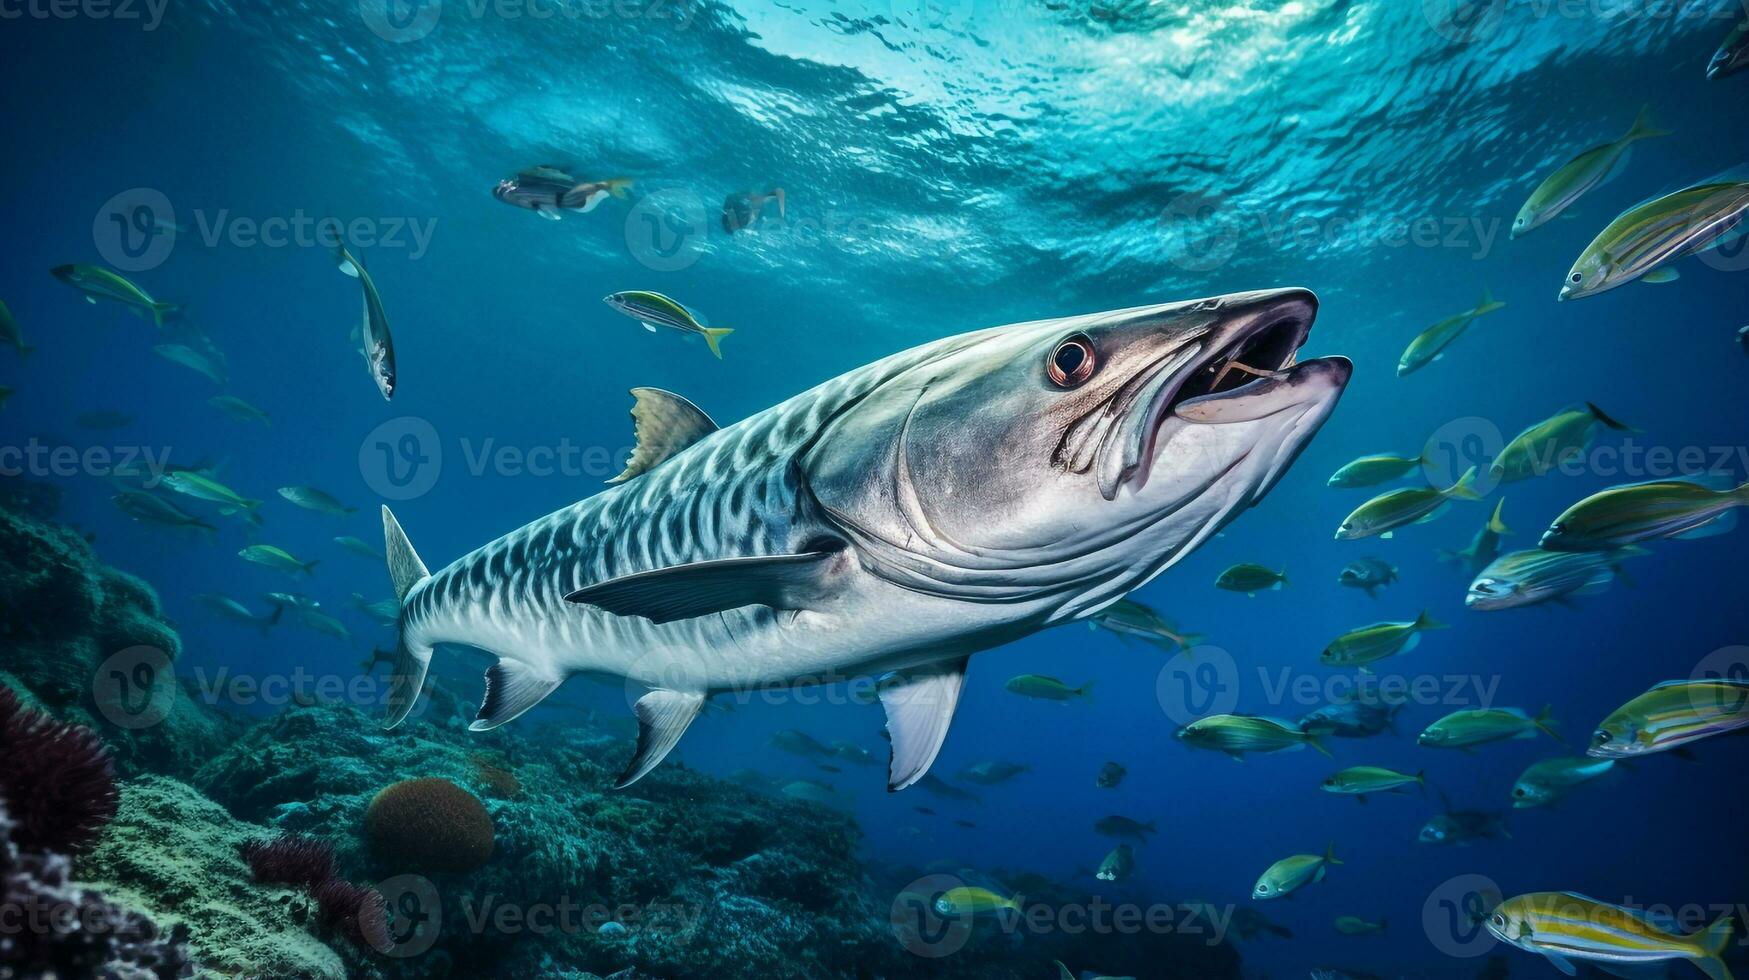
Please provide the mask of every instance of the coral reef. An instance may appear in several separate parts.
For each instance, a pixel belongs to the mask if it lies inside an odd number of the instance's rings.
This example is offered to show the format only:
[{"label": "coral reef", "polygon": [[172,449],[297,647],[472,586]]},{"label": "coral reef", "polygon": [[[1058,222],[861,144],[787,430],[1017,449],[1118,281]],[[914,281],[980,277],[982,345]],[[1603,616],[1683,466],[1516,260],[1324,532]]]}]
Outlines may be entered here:
[{"label": "coral reef", "polygon": [[251,976],[340,978],[347,974],[341,958],[308,931],[318,918],[313,902],[295,890],[256,884],[241,854],[246,841],[270,836],[270,831],[235,820],[223,809],[188,786],[169,778],[147,775],[124,783],[117,816],[95,849],[75,862],[76,875],[161,922],[187,925],[188,942],[204,971]]},{"label": "coral reef", "polygon": [[404,872],[436,873],[471,871],[485,864],[492,854],[494,835],[492,820],[480,800],[451,781],[440,777],[408,779],[390,785],[375,794],[365,813],[365,829],[376,857],[388,867]]},{"label": "coral reef", "polygon": [[[47,950],[0,942],[0,964],[52,962],[67,976],[91,975],[94,958],[134,957],[124,976],[175,976],[192,957],[206,973],[247,976],[387,978],[537,976],[569,980],[750,977],[1035,978],[1052,957],[1111,974],[1215,980],[1239,976],[1233,949],[1173,935],[1027,935],[979,924],[954,956],[918,956],[903,947],[890,920],[896,900],[921,869],[868,867],[859,855],[861,832],[844,812],[702,775],[672,761],[625,792],[610,788],[629,745],[622,718],[572,717],[563,726],[467,731],[472,709],[434,678],[415,718],[390,733],[379,729],[379,706],[306,702],[249,723],[212,712],[173,681],[153,723],[136,725],[93,694],[109,671],[142,688],[153,677],[106,663],[119,652],[143,647],[161,654],[155,678],[168,678],[180,645],[149,586],[99,563],[86,542],[66,530],[0,510],[0,677],[19,697],[0,706],[0,729],[37,740],[26,766],[0,761],[0,779],[35,779],[58,766],[83,773],[80,799],[103,785],[92,764],[92,743],[75,737],[42,748],[46,722],[19,726],[27,707],[93,730],[107,743],[122,781],[113,820],[89,851],[72,859],[44,857],[0,850],[6,892],[52,893],[107,910],[132,931],[106,946]],[[1089,894],[1040,880],[1027,882],[1028,900],[1090,903]],[[88,805],[65,844],[76,844],[107,811]]]},{"label": "coral reef", "polygon": [[179,926],[167,933],[147,916],[116,904],[97,891],[69,881],[70,860],[64,855],[22,851],[13,834],[18,828],[0,802],[0,908],[8,911],[8,928],[0,932],[0,977],[112,977],[130,980],[170,980],[194,975],[186,943],[187,928]]},{"label": "coral reef", "polygon": [[24,849],[72,853],[87,849],[116,811],[118,800],[114,771],[107,751],[90,728],[56,722],[40,712],[22,706],[12,688],[0,684],[0,797],[14,815],[13,839]]},{"label": "coral reef", "polygon": [[0,681],[16,687],[25,704],[39,706],[60,720],[88,726],[99,733],[111,747],[118,770],[124,774],[151,770],[185,777],[232,738],[239,725],[210,710],[163,674],[148,678],[150,683],[165,685],[146,725],[113,704],[96,702],[108,679],[118,687],[105,698],[120,696],[121,686],[141,680],[141,664],[171,663],[180,652],[180,639],[164,618],[156,593],[144,581],[101,564],[86,541],[69,529],[0,510]]}]

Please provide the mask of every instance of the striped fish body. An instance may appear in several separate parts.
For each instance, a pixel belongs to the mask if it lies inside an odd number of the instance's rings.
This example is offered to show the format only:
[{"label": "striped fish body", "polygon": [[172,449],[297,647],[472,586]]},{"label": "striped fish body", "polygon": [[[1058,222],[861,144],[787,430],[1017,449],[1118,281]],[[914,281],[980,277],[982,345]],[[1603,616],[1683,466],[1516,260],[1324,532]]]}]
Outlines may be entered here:
[{"label": "striped fish body", "polygon": [[1701,739],[1749,728],[1749,681],[1726,679],[1668,681],[1635,698],[1607,717],[1593,734],[1588,754],[1598,758],[1624,758],[1676,749]]},{"label": "striped fish body", "polygon": [[[526,525],[431,573],[385,508],[385,553],[402,611],[387,725],[398,725],[411,712],[437,645],[465,645],[495,654],[475,730],[501,726],[532,707],[574,673],[610,675],[649,690],[633,705],[641,727],[637,750],[619,785],[639,779],[671,749],[710,695],[886,675],[879,691],[893,745],[888,788],[902,789],[924,777],[948,729],[970,655],[1055,624],[1093,615],[1153,577],[1260,499],[1328,416],[1351,372],[1345,359],[1294,360],[1316,306],[1309,292],[1284,290],[999,328],[948,338],[852,371],[736,424],[719,428],[691,403],[671,393],[637,389],[638,451],[610,489]],[[1072,368],[1104,361],[1100,374],[1050,375],[1065,347]],[[1250,373],[1224,370],[1243,355]]]},{"label": "striped fish body", "polygon": [[1574,263],[1559,295],[1560,300],[1577,299],[1595,295],[1637,280],[1664,264],[1707,249],[1736,232],[1749,214],[1749,181],[1716,181],[1693,186],[1646,202],[1628,210],[1605,228]]},{"label": "striped fish body", "polygon": [[1644,912],[1598,901],[1569,891],[1524,894],[1504,901],[1490,913],[1485,926],[1497,937],[1521,949],[1542,955],[1570,977],[1578,972],[1572,960],[1584,960],[1619,969],[1674,960],[1689,960],[1714,980],[1730,980],[1730,973],[1719,956],[1732,935],[1732,921],[1729,913],[1701,932],[1682,936]]}]

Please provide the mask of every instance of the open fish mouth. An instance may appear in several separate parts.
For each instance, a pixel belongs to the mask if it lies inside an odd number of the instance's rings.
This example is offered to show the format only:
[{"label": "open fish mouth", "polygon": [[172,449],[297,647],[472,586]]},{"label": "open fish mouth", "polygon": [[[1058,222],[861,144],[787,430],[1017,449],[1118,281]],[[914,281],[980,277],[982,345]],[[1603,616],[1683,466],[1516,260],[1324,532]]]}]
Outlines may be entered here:
[{"label": "open fish mouth", "polygon": [[1302,414],[1321,403],[1329,408],[1351,377],[1352,364],[1343,356],[1298,360],[1316,317],[1318,301],[1313,293],[1300,288],[1222,298],[1223,305],[1235,308],[1231,317],[1213,328],[1196,347],[1155,367],[1155,376],[1145,380],[1128,420],[1120,428],[1122,452],[1111,454],[1100,475],[1101,493],[1112,500],[1121,484],[1141,488],[1152,468],[1161,432],[1170,419],[1189,424],[1221,424],[1253,422],[1296,409]]}]

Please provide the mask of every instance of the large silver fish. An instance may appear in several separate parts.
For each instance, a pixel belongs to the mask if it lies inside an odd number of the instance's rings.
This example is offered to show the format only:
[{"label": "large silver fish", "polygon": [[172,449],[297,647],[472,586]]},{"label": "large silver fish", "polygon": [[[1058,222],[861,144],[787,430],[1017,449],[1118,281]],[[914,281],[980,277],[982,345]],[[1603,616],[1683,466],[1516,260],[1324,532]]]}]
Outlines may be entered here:
[{"label": "large silver fish", "polygon": [[625,482],[531,523],[430,574],[385,507],[386,554],[401,610],[388,728],[412,711],[436,644],[462,644],[495,653],[474,730],[492,730],[532,708],[574,673],[619,675],[650,690],[634,706],[640,726],[636,752],[617,782],[629,786],[664,758],[711,695],[739,689],[879,675],[891,744],[888,789],[900,790],[924,778],[949,728],[970,655],[1043,629],[1093,615],[1160,573],[1258,501],[1276,483],[1332,412],[1353,370],[1343,357],[1294,362],[1316,314],[1317,299],[1306,290],[1286,289],[1007,326],[950,337],[863,367],[721,429],[683,398],[646,388],[636,397],[667,404],[637,415],[639,443],[660,446],[675,428],[693,436],[635,456]]}]

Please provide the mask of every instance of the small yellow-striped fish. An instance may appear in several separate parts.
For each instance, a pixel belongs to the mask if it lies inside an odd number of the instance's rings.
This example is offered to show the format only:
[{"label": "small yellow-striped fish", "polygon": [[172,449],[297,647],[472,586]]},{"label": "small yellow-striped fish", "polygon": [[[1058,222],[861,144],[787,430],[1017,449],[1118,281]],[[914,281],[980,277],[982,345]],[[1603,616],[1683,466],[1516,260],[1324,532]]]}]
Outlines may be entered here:
[{"label": "small yellow-striped fish", "polygon": [[1647,914],[1567,892],[1543,892],[1517,896],[1498,905],[1486,920],[1487,929],[1500,939],[1525,951],[1541,954],[1569,977],[1577,974],[1573,959],[1598,962],[1611,972],[1676,959],[1690,960],[1713,980],[1731,980],[1731,974],[1720,957],[1732,936],[1733,922],[1727,913],[1706,929],[1690,935],[1680,935],[1662,926]]},{"label": "small yellow-striped fish", "polygon": [[1749,728],[1749,682],[1727,679],[1665,681],[1627,703],[1605,718],[1594,733],[1587,754],[1596,758],[1625,758],[1675,749],[1702,738]]}]

